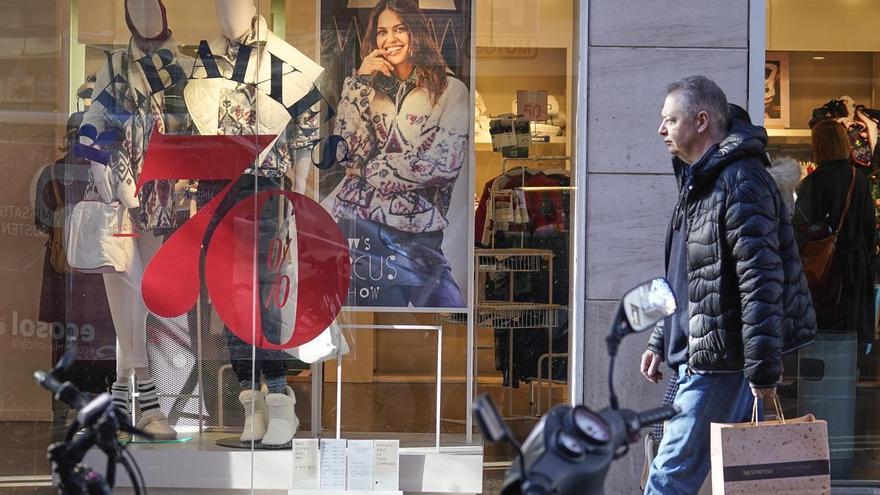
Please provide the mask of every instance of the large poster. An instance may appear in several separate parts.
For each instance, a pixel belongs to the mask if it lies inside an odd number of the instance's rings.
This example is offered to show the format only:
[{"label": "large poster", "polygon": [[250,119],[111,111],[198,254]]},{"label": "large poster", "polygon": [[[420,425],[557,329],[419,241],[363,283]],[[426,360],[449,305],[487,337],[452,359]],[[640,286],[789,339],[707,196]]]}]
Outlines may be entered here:
[{"label": "large poster", "polygon": [[329,211],[348,240],[352,265],[347,307],[393,311],[463,310],[467,307],[468,219],[473,207],[469,191],[472,110],[470,104],[470,56],[471,0],[323,0],[321,10],[321,63],[326,69],[321,90],[336,110],[332,123],[333,133],[344,138],[348,146],[346,159],[321,174],[320,186],[322,205]]}]

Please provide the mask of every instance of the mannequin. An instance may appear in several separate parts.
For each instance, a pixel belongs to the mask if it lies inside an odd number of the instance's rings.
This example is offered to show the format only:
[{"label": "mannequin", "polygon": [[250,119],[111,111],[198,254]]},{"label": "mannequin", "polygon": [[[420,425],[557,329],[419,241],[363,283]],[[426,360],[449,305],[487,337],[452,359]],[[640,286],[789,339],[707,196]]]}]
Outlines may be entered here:
[{"label": "mannequin", "polygon": [[[215,0],[215,9],[222,35],[199,48],[199,58],[183,94],[196,130],[200,135],[277,135],[276,140],[257,157],[257,166],[246,171],[237,181],[218,209],[215,218],[222,218],[235,203],[259,191],[286,189],[290,180],[294,191],[303,193],[311,164],[312,137],[318,133],[317,107],[292,118],[286,107],[292,105],[309,92],[322,71],[321,67],[269,31],[265,20],[257,14],[254,2],[245,0]],[[298,428],[299,421],[295,414],[295,397],[292,389],[286,385],[286,356],[282,350],[255,349],[227,329],[226,333],[233,369],[241,386],[239,398],[246,416],[241,442],[261,441],[267,445],[283,445],[291,441]],[[266,301],[274,278],[267,270],[266,261],[271,254],[271,243],[282,235],[289,205],[275,196],[265,204],[259,223],[258,250],[259,268],[258,279],[261,301]],[[272,342],[281,342],[280,335],[284,330],[279,308],[260,302],[262,328],[253,329],[264,333]],[[205,204],[229,184],[225,181],[200,180],[198,194],[199,202]],[[282,73],[280,98],[273,99],[270,88],[261,87],[273,80],[271,70],[278,59],[288,66]],[[215,64],[222,77],[211,77]],[[238,70],[246,61],[246,71]]]},{"label": "mannequin", "polygon": [[[180,95],[186,74],[178,64],[187,61],[178,54],[169,30],[163,0],[125,0],[126,22],[131,33],[129,48],[108,54],[107,61],[96,75],[96,97],[84,117],[78,150],[80,155],[90,160],[92,185],[100,200],[109,203],[117,201],[129,208],[140,208],[129,212],[139,227],[133,263],[125,272],[104,274],[104,282],[117,335],[117,377],[112,389],[114,404],[128,413],[130,399],[129,380],[134,375],[139,393],[139,413],[137,427],[159,439],[175,439],[177,435],[159,406],[155,385],[149,371],[146,347],[146,327],[147,311],[141,293],[141,278],[145,266],[161,245],[163,235],[174,226],[175,184],[171,181],[150,182],[138,195],[134,193],[136,180],[141,168],[151,129],[157,127],[162,133],[180,133],[187,117]],[[173,63],[162,66],[154,66],[159,51],[172,55]],[[161,75],[160,88],[145,76],[144,68],[153,69]]]},{"label": "mannequin", "polygon": [[866,108],[862,105],[857,105],[852,97],[845,95],[831,100],[821,107],[813,110],[813,117],[810,122],[811,127],[819,120],[831,118],[843,124],[847,131],[852,147],[852,161],[859,169],[866,173],[870,173],[876,165],[877,158],[878,130],[880,113],[876,110]]}]

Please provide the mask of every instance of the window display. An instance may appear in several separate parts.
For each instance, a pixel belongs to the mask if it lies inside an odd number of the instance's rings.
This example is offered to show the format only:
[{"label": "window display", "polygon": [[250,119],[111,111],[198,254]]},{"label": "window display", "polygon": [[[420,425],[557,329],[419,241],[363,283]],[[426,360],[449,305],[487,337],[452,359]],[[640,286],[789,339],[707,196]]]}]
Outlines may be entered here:
[{"label": "window display", "polygon": [[[42,131],[39,154],[23,154],[34,242],[21,243],[20,252],[7,259],[21,279],[21,299],[9,297],[11,321],[0,316],[0,351],[23,372],[0,373],[0,381],[18,384],[0,408],[0,421],[39,419],[41,432],[67,424],[76,411],[50,400],[28,378],[34,370],[49,370],[77,336],[77,359],[60,377],[104,398],[140,430],[118,435],[154,489],[360,489],[476,493],[482,490],[484,461],[507,460],[503,447],[483,447],[469,409],[477,393],[491,393],[507,415],[531,427],[552,406],[569,400],[572,138],[565,116],[572,115],[576,17],[572,0],[510,5],[472,0],[83,0],[53,4],[54,24],[39,31],[61,44],[50,64],[23,52],[16,63],[33,79],[53,79],[54,89],[37,88],[42,102],[6,76],[0,77],[0,106],[15,103],[30,119],[45,111],[54,117],[33,126]],[[488,128],[474,128],[476,87],[483,89],[479,116],[487,121],[517,109],[518,94],[547,94],[540,118],[527,118],[529,162],[509,162],[488,147]],[[43,331],[55,345],[41,349],[31,341]],[[84,463],[103,466],[99,453],[89,452]],[[0,249],[17,253],[0,232]]]}]

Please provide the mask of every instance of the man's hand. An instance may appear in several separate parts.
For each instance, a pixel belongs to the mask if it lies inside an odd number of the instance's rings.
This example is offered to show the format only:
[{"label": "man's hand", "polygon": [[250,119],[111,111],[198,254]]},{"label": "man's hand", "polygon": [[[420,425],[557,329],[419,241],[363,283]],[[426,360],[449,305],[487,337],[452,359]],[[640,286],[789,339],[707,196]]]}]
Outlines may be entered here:
[{"label": "man's hand", "polygon": [[641,373],[645,378],[647,380],[655,384],[660,382],[663,377],[662,372],[659,371],[659,366],[662,361],[661,357],[651,350],[646,350],[641,359]]},{"label": "man's hand", "polygon": [[755,388],[754,386],[751,386],[751,391],[754,397],[758,399],[773,398],[776,394],[776,387]]}]

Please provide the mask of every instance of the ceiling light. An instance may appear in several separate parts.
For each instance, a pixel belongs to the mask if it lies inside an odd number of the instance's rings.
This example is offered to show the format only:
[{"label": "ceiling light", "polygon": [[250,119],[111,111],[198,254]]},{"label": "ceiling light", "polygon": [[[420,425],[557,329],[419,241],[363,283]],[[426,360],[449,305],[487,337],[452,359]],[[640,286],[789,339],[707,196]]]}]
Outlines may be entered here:
[{"label": "ceiling light", "polygon": [[826,57],[822,56],[813,56],[812,59],[818,61],[825,60]]}]

